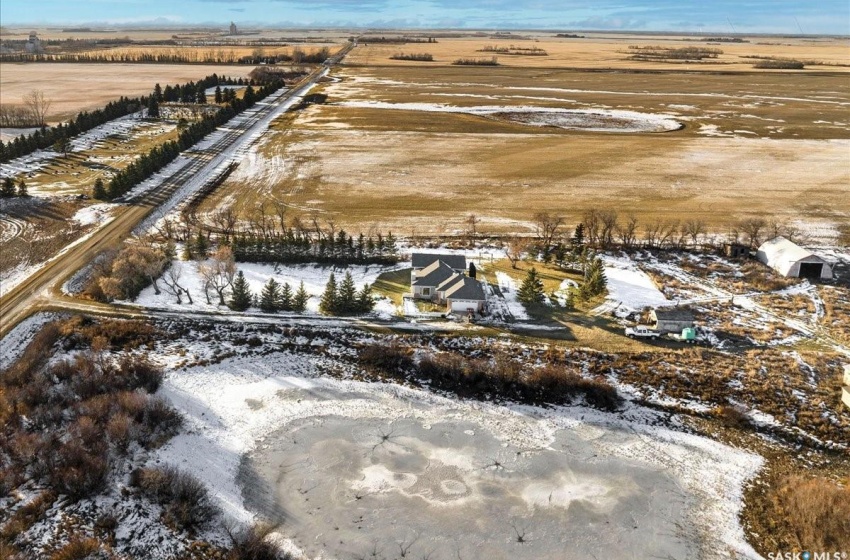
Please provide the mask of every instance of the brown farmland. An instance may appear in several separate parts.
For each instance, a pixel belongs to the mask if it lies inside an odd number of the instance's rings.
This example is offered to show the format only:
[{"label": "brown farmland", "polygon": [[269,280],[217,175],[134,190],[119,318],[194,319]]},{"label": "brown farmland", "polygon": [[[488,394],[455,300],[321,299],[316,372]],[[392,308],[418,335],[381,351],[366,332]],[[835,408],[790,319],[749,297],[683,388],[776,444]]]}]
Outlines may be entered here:
[{"label": "brown farmland", "polygon": [[[700,219],[723,233],[733,221],[753,217],[771,217],[794,222],[803,219],[829,227],[850,217],[850,90],[840,74],[800,77],[783,74],[745,74],[619,73],[520,68],[401,67],[347,68],[335,72],[336,82],[322,85],[329,103],[286,115],[201,210],[232,204],[247,218],[263,201],[277,200],[289,204],[293,213],[318,214],[354,231],[375,226],[409,236],[463,231],[466,215],[476,213],[482,220],[481,232],[500,232],[527,227],[534,212],[553,211],[574,219],[589,208],[615,209],[622,215],[633,213],[642,221]],[[684,124],[683,130],[661,133],[613,133],[566,130],[549,126],[529,126],[488,116],[456,111],[483,106],[623,111],[666,115]]]},{"label": "brown farmland", "polygon": [[0,104],[20,105],[23,96],[35,89],[41,90],[52,103],[47,118],[52,123],[70,118],[80,111],[96,109],[122,96],[135,96],[149,94],[157,82],[162,85],[182,83],[203,78],[214,73],[236,78],[246,77],[253,67],[248,65],[195,65],[95,63],[91,64],[57,63],[0,63]]}]

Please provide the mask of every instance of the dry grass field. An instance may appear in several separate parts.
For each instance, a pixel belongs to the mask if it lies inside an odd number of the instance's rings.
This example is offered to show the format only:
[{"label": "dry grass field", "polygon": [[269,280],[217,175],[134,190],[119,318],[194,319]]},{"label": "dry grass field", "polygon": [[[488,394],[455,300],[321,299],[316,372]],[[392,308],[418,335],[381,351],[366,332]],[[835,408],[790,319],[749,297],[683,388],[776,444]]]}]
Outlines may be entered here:
[{"label": "dry grass field", "polygon": [[[553,211],[574,219],[589,208],[615,209],[623,215],[634,212],[641,220],[699,218],[721,232],[738,219],[773,216],[784,220],[836,224],[850,217],[850,89],[844,75],[633,73],[497,67],[424,67],[409,62],[407,66],[349,67],[334,71],[334,82],[321,85],[329,103],[285,115],[202,210],[230,203],[247,216],[264,200],[276,199],[288,203],[295,212],[320,214],[351,230],[378,227],[405,235],[441,234],[463,231],[465,216],[474,212],[482,221],[479,231],[498,232],[527,228],[534,212]],[[684,129],[663,133],[625,133],[578,131],[548,126],[528,126],[479,111],[489,106],[511,110],[553,108],[557,110],[622,111],[665,116],[681,123]],[[356,49],[350,60],[357,60],[370,46]]]},{"label": "dry grass field", "polygon": [[[756,60],[748,56],[788,58],[811,63],[801,72],[833,71],[850,72],[850,39],[829,39],[748,37],[745,43],[712,43],[693,37],[587,33],[584,38],[558,38],[550,34],[525,34],[520,37],[495,38],[491,37],[440,38],[437,43],[423,44],[393,44],[369,43],[368,38],[362,38],[363,48],[357,49],[348,59],[348,64],[404,66],[414,64],[421,66],[445,66],[460,58],[488,58],[496,56],[500,65],[511,67],[605,69],[637,69],[671,71],[752,71]],[[652,47],[657,46],[676,49],[690,47],[717,49],[723,51],[717,58],[683,62],[665,62],[637,61],[629,59],[635,52],[630,46]],[[536,47],[546,52],[545,56],[526,56],[483,51],[488,46],[503,49],[513,46],[525,49]],[[433,56],[433,62],[411,62],[389,59],[396,53],[427,53]]]},{"label": "dry grass field", "polygon": [[54,123],[70,118],[83,110],[96,109],[122,96],[135,96],[149,94],[155,84],[159,82],[162,86],[196,80],[215,73],[236,78],[246,77],[253,67],[246,65],[226,65],[110,64],[22,63],[0,63],[0,104],[20,105],[22,96],[36,89],[43,91],[47,99],[52,100],[47,118],[49,122]]}]

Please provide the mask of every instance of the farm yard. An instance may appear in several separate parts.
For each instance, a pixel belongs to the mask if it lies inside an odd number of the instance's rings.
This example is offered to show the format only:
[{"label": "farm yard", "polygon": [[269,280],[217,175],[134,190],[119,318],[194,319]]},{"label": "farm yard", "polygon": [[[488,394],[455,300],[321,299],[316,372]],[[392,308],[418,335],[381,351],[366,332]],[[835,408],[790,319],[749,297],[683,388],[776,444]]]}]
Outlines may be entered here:
[{"label": "farm yard", "polygon": [[[364,33],[341,62],[319,65],[302,83],[209,127],[171,160],[105,203],[88,200],[93,180],[114,177],[139,155],[178,137],[177,120],[134,113],[71,138],[69,154],[44,149],[0,167],[2,174],[27,181],[28,195],[3,194],[0,226],[0,304],[52,260],[93,238],[99,245],[48,282],[32,283],[32,313],[0,340],[0,489],[0,555],[62,559],[100,553],[126,557],[238,560],[265,556],[298,560],[631,557],[764,559],[777,550],[850,550],[850,415],[841,402],[844,366],[850,362],[849,128],[846,41],[753,38],[713,45],[687,37],[595,34],[587,37],[478,33],[432,38],[425,32],[409,43]],[[808,264],[835,274],[814,279],[787,277],[757,259],[759,246],[780,235],[794,239]],[[269,56],[342,43],[332,32],[305,32],[292,44],[262,47]],[[780,56],[806,59],[802,70],[770,69]],[[127,56],[145,54],[146,46],[103,49]],[[239,92],[231,109],[248,96],[246,86],[225,86]],[[201,56],[206,47],[163,47]],[[255,54],[249,38],[232,52]],[[218,48],[222,35],[197,32]]]}]

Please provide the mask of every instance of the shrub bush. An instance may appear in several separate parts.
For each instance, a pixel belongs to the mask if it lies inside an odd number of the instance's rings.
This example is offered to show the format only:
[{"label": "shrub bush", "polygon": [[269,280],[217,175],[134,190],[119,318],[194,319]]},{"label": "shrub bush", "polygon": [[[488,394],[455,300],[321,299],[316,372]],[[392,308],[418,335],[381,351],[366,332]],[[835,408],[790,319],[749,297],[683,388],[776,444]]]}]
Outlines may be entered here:
[{"label": "shrub bush", "polygon": [[404,347],[396,342],[386,344],[375,343],[366,345],[359,349],[358,354],[359,362],[368,370],[377,371],[395,378],[403,378],[413,367],[412,352],[410,348]]},{"label": "shrub bush", "polygon": [[81,560],[88,559],[100,550],[100,546],[97,540],[90,538],[75,538],[67,544],[50,556],[50,560]]},{"label": "shrub bush", "polygon": [[272,543],[268,541],[267,537],[271,533],[270,528],[256,526],[237,536],[231,533],[232,545],[226,556],[226,560],[293,560],[290,554],[280,551],[278,547]]},{"label": "shrub bush", "polygon": [[778,494],[778,499],[782,506],[788,523],[793,527],[802,548],[818,550],[850,550],[850,485],[850,480],[845,480],[843,486],[824,478],[806,479],[802,477],[789,477],[783,484]]},{"label": "shrub bush", "polygon": [[148,468],[138,469],[131,474],[131,485],[138,487],[147,498],[164,506],[164,516],[167,522],[183,529],[193,530],[199,528],[213,519],[218,514],[217,510],[210,500],[205,486],[190,474],[181,471],[171,466],[160,468]]}]

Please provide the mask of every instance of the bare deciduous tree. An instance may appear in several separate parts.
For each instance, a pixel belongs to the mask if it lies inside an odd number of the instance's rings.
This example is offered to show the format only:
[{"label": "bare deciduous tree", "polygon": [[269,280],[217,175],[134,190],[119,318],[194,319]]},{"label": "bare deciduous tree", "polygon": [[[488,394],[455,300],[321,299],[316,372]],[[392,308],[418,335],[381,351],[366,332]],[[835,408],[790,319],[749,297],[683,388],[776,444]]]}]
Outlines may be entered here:
[{"label": "bare deciduous tree", "polygon": [[706,234],[706,229],[705,224],[702,220],[690,219],[685,222],[683,228],[684,233],[691,238],[691,243],[695,246],[698,244],[701,237]]},{"label": "bare deciduous tree", "polygon": [[599,239],[600,245],[606,249],[612,245],[617,227],[618,216],[616,211],[610,210],[606,210],[598,213],[601,226],[600,230]]},{"label": "bare deciduous tree", "polygon": [[753,218],[742,221],[739,228],[744,235],[747,244],[752,247],[755,247],[761,243],[762,232],[766,225],[765,220],[760,218]]},{"label": "bare deciduous tree", "polygon": [[466,228],[466,235],[468,239],[469,244],[472,245],[473,244],[477,234],[477,227],[479,220],[475,214],[469,214],[465,220]]},{"label": "bare deciduous tree", "polygon": [[552,244],[554,239],[557,234],[559,229],[564,223],[564,218],[559,216],[555,216],[547,212],[539,212],[533,216],[537,235],[541,242],[544,251],[548,251]]},{"label": "bare deciduous tree", "polygon": [[633,247],[637,239],[637,228],[638,220],[636,216],[630,213],[625,224],[617,226],[617,233],[624,248],[629,249]]},{"label": "bare deciduous tree", "polygon": [[505,245],[505,253],[510,262],[511,262],[512,268],[516,269],[518,261],[522,258],[522,254],[527,251],[529,244],[529,239],[517,236],[514,236],[509,239]]},{"label": "bare deciduous tree", "polygon": [[172,266],[168,268],[162,278],[164,286],[163,290],[167,293],[176,297],[178,304],[182,304],[182,295],[185,294],[190,305],[193,304],[193,300],[188,289],[180,285],[183,269],[181,263],[175,262]]},{"label": "bare deciduous tree", "polygon": [[223,235],[228,238],[231,236],[235,229],[237,222],[237,217],[231,205],[226,207],[222,208],[211,214],[210,219],[214,227]]},{"label": "bare deciduous tree", "polygon": [[199,273],[204,282],[204,290],[208,303],[210,303],[209,292],[210,289],[214,290],[218,296],[219,300],[219,305],[225,305],[225,292],[228,288],[232,287],[237,271],[232,251],[229,246],[220,246],[210,259],[200,264],[198,268]]},{"label": "bare deciduous tree", "polygon": [[32,90],[31,92],[23,96],[22,100],[25,106],[30,113],[34,122],[41,126],[45,125],[46,117],[52,102],[45,97],[43,91],[39,90]]},{"label": "bare deciduous tree", "polygon": [[583,218],[583,222],[585,230],[585,234],[588,245],[594,246],[599,243],[600,231],[600,224],[599,211],[592,209],[584,213]]},{"label": "bare deciduous tree", "polygon": [[671,245],[678,233],[679,229],[679,220],[672,220],[674,221],[664,222],[659,237],[659,246],[662,247]]}]

